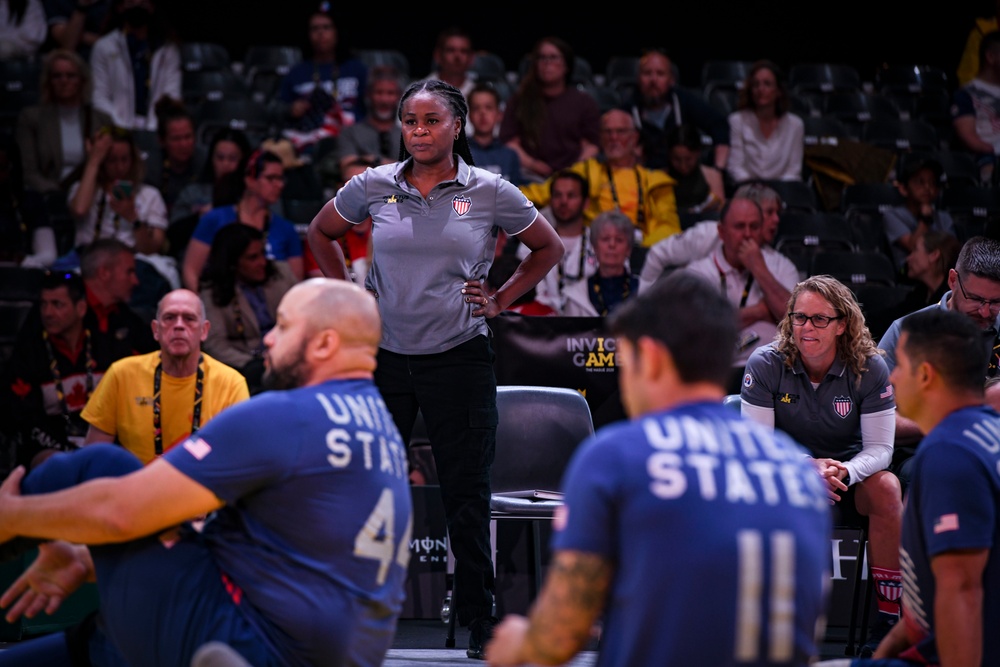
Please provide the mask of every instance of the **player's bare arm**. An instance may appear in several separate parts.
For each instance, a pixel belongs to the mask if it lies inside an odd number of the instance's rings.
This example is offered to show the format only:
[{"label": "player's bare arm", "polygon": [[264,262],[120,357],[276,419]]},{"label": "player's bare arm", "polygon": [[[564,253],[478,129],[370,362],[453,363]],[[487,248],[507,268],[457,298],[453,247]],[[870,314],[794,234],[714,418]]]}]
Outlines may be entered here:
[{"label": "player's bare arm", "polygon": [[613,571],[611,564],[605,559],[597,555],[575,551],[559,551],[555,555],[544,586],[530,613],[530,622],[523,618],[509,617],[496,629],[494,641],[487,650],[487,661],[492,665],[537,664],[542,665],[560,665],[571,659],[588,641],[594,623],[604,608]]},{"label": "player's bare arm", "polygon": [[22,466],[14,470],[0,488],[0,542],[19,536],[48,540],[59,539],[80,544],[101,544],[127,541],[156,532],[222,507],[221,501],[207,489],[183,474],[161,458],[145,467],[124,477],[96,479],[58,492],[26,496],[20,496],[20,483],[25,474]]},{"label": "player's bare arm", "polygon": [[930,561],[936,584],[935,609],[935,634],[941,667],[949,667],[953,665],[982,665],[983,636],[983,575],[989,556],[989,551],[985,549],[944,552]]}]

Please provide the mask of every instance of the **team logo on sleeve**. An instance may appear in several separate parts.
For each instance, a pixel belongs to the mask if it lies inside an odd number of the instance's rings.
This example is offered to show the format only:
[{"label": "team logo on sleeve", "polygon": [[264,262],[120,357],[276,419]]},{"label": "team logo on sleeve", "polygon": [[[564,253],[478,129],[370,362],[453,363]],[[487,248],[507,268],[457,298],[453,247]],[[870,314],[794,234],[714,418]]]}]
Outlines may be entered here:
[{"label": "team logo on sleeve", "polygon": [[754,379],[750,373],[745,373],[742,383],[744,387],[748,389],[753,387],[754,383]]},{"label": "team logo on sleeve", "polygon": [[836,413],[842,418],[846,418],[851,412],[853,408],[853,403],[850,397],[838,396],[833,399],[833,406]]},{"label": "team logo on sleeve", "polygon": [[471,199],[462,195],[456,195],[453,199],[452,204],[453,208],[459,216],[463,216],[468,213],[472,205]]}]

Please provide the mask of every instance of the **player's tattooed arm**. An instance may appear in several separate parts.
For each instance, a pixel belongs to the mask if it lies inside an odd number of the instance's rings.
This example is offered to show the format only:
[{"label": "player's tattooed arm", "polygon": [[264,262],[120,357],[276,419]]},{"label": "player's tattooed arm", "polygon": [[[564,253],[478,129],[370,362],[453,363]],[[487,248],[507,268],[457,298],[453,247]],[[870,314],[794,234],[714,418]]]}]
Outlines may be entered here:
[{"label": "player's tattooed arm", "polygon": [[558,551],[555,556],[542,591],[530,614],[531,625],[526,638],[525,647],[533,662],[550,665],[566,663],[586,645],[594,625],[605,606],[613,572],[612,564],[601,556],[577,551]]}]

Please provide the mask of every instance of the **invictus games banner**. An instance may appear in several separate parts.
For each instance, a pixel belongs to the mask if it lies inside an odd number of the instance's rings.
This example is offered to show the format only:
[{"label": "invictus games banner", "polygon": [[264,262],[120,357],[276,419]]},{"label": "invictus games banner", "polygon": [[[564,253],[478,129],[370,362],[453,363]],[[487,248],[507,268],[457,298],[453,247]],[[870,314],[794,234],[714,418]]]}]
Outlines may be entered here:
[{"label": "invictus games banner", "polygon": [[512,313],[503,313],[488,322],[494,335],[493,344],[496,354],[495,371],[499,385],[529,385],[571,388],[581,392],[590,406],[596,428],[624,417],[619,398],[615,363],[616,341],[607,332],[604,319],[599,317],[526,316]]}]

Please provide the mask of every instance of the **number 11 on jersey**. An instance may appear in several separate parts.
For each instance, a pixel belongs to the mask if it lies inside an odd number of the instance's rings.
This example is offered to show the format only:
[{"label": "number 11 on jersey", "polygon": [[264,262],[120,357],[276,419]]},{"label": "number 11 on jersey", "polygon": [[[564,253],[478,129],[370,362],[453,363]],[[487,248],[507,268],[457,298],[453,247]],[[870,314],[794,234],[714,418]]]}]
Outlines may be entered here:
[{"label": "number 11 on jersey", "polygon": [[771,584],[765,601],[764,580],[767,563],[764,556],[764,537],[759,530],[742,530],[737,533],[738,559],[737,606],[734,657],[739,662],[756,662],[759,658],[760,638],[764,614],[767,613],[768,642],[768,660],[772,662],[789,662],[794,656],[795,620],[795,537],[790,531],[775,531],[770,534],[770,572]]}]

